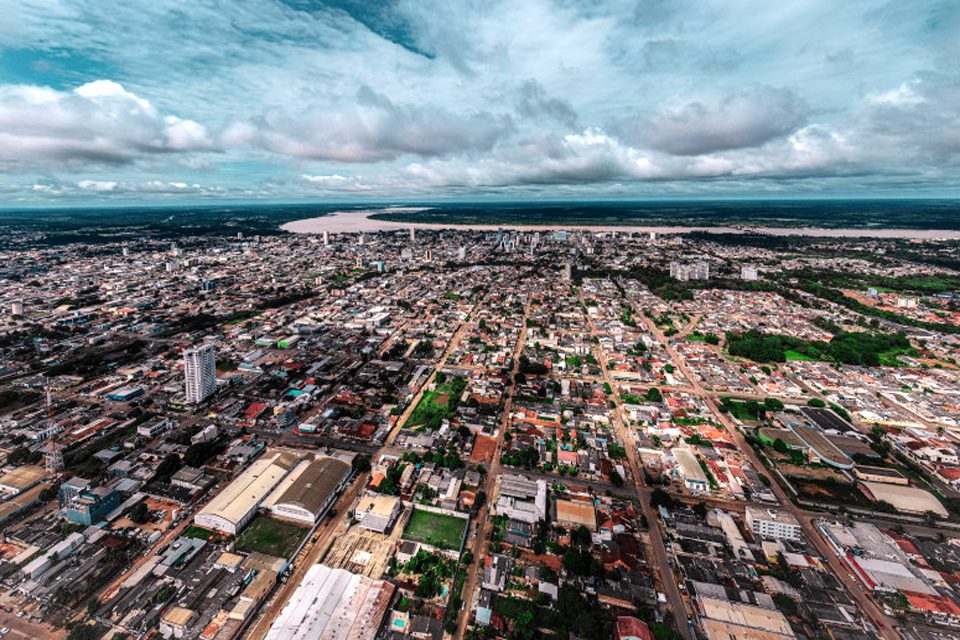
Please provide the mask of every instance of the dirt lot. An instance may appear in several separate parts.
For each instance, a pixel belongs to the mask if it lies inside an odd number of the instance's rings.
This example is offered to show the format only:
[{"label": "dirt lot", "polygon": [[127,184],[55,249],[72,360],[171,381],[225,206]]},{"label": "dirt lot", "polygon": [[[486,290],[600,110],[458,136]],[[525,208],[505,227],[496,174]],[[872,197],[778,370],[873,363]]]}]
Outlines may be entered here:
[{"label": "dirt lot", "polygon": [[474,445],[469,458],[471,462],[482,463],[487,463],[491,462],[496,449],[497,439],[488,436],[478,435],[475,440]]},{"label": "dirt lot", "polygon": [[[843,476],[829,469],[812,467],[804,467],[796,466],[785,462],[777,461],[777,468],[786,476],[792,478],[797,478],[809,480],[826,481],[831,478],[840,483],[845,483],[848,481]],[[777,455],[776,452],[772,452],[773,457]]]},{"label": "dirt lot", "polygon": [[16,618],[16,609],[12,614],[0,609],[0,628],[7,627],[12,630],[4,636],[4,640],[56,640],[66,638],[67,634],[65,630],[56,628],[46,623],[27,622],[25,618]]},{"label": "dirt lot", "polygon": [[143,531],[150,533],[154,531],[166,531],[172,519],[173,511],[179,509],[182,511],[182,506],[172,501],[163,501],[150,498],[146,499],[148,508],[152,511],[162,511],[164,515],[156,522],[149,522],[142,525],[137,525],[125,516],[118,519],[112,525],[114,530],[129,527],[137,527]]}]

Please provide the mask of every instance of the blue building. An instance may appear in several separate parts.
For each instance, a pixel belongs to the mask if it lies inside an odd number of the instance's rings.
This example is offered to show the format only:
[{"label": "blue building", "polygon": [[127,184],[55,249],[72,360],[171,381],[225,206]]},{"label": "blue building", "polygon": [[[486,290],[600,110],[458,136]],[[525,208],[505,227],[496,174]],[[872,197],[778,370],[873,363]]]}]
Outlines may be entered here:
[{"label": "blue building", "polygon": [[119,507],[121,503],[120,496],[115,490],[104,487],[97,487],[82,491],[66,505],[66,517],[71,522],[87,525],[92,525],[102,520],[111,512]]}]

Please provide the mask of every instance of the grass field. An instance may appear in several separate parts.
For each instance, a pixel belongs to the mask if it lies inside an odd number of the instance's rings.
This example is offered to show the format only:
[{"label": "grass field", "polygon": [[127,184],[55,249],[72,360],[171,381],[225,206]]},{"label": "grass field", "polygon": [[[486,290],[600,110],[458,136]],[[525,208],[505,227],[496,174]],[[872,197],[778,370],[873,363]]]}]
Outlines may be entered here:
[{"label": "grass field", "polygon": [[412,514],[403,535],[404,539],[427,544],[444,549],[459,549],[467,524],[466,519],[415,509]]},{"label": "grass field", "polygon": [[285,558],[290,557],[309,530],[308,528],[289,523],[258,516],[240,535],[236,541],[235,548],[240,551],[247,552],[259,552],[270,555]]},{"label": "grass field", "polygon": [[212,531],[196,526],[191,526],[185,530],[183,534],[186,537],[194,538],[198,539],[209,540],[213,533]]},{"label": "grass field", "polygon": [[784,353],[786,360],[790,361],[791,360],[814,361],[815,359],[811,357],[793,350],[786,350]]}]

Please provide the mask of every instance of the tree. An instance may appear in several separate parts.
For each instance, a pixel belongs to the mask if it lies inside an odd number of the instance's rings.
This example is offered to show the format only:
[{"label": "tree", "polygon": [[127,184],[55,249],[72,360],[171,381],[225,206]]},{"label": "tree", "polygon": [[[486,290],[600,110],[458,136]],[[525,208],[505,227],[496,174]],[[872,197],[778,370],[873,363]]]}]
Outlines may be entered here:
[{"label": "tree", "polygon": [[372,467],[369,456],[359,455],[354,458],[352,464],[355,472],[359,474],[360,473],[366,473],[370,471]]},{"label": "tree", "polygon": [[586,526],[582,525],[573,532],[571,537],[575,543],[582,547],[589,547],[592,543],[592,535],[589,529]]},{"label": "tree", "polygon": [[764,400],[764,405],[767,410],[772,411],[780,411],[784,409],[784,403],[778,399],[769,397]]},{"label": "tree", "polygon": [[130,509],[129,516],[130,520],[136,524],[142,525],[148,522],[150,515],[150,511],[145,501],[139,501]]},{"label": "tree", "polygon": [[708,509],[706,504],[702,500],[693,506],[692,509],[697,516],[701,519],[705,519],[707,514]]},{"label": "tree", "polygon": [[658,487],[651,492],[651,505],[655,508],[662,507],[666,509],[670,509],[676,506],[677,502],[667,491],[662,488]]},{"label": "tree", "polygon": [[182,464],[180,456],[174,452],[165,457],[163,461],[158,466],[154,478],[166,481],[171,477],[181,468]]},{"label": "tree", "polygon": [[651,387],[647,392],[644,397],[645,400],[649,402],[662,402],[663,399],[662,394],[659,389],[655,387]]},{"label": "tree", "polygon": [[67,640],[93,640],[99,636],[96,626],[92,624],[82,624],[74,627],[67,636]]},{"label": "tree", "polygon": [[624,480],[620,474],[618,473],[616,469],[612,469],[609,474],[610,481],[614,486],[618,487],[622,487],[624,484]]},{"label": "tree", "polygon": [[18,466],[26,464],[36,464],[42,458],[42,454],[39,452],[35,452],[24,446],[18,446],[7,456],[7,462],[14,466]]}]

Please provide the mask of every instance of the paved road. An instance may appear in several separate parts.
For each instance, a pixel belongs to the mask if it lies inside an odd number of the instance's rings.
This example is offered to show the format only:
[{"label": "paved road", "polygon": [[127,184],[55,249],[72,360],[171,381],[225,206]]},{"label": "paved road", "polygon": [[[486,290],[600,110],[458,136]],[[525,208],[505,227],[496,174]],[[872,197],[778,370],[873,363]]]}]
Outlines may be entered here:
[{"label": "paved road", "polygon": [[[476,524],[473,545],[470,549],[474,555],[473,563],[465,569],[467,573],[462,592],[462,599],[465,605],[459,619],[456,631],[453,635],[455,640],[462,640],[466,631],[472,608],[472,601],[478,578],[487,553],[490,530],[489,504],[485,504],[474,520]],[[529,316],[530,303],[528,299],[524,309],[522,328],[513,355],[513,365],[497,435],[497,442],[493,456],[491,467],[484,480],[483,490],[487,497],[488,503],[493,499],[495,481],[502,473],[499,461],[506,433],[510,423],[510,416],[512,409],[512,400],[516,386],[513,380],[519,369],[519,357],[525,344],[527,336],[526,320]]]},{"label": "paved road", "polygon": [[[806,538],[829,565],[832,571],[842,582],[850,595],[858,604],[861,610],[871,618],[875,626],[880,622],[879,634],[887,640],[894,640],[902,637],[891,625],[893,620],[886,617],[873,599],[860,589],[858,583],[850,577],[850,571],[835,555],[833,550],[816,529],[814,523],[822,514],[805,511],[793,503],[779,484],[775,480],[771,486],[783,509],[791,513],[799,522]],[[665,347],[674,364],[678,367],[694,389],[694,393],[704,399],[718,420],[729,432],[735,444],[757,470],[765,468],[731,419],[725,414],[721,412],[715,398],[717,394],[704,390],[693,373],[682,358],[654,324],[640,311],[635,302],[630,302],[644,320],[654,335]]]},{"label": "paved road", "polygon": [[[602,348],[597,348],[596,356],[603,372],[605,380],[613,391],[615,405],[613,425],[625,448],[632,478],[640,496],[641,509],[649,524],[655,527],[650,533],[650,539],[663,590],[677,621],[677,630],[685,640],[693,640],[687,621],[689,617],[685,601],[678,587],[663,540],[665,536],[659,529],[659,521],[650,502],[650,490],[643,485],[642,465],[637,460],[638,447],[631,430],[627,429],[623,416],[622,402],[615,383],[610,374],[607,359]],[[588,314],[588,322],[592,337],[599,334],[593,319]],[[584,305],[582,287],[579,293],[581,305]]]},{"label": "paved road", "polygon": [[314,532],[313,541],[308,542],[294,561],[294,568],[288,580],[270,600],[261,607],[262,617],[242,636],[248,640],[256,640],[264,637],[301,582],[309,568],[316,564],[328,547],[333,535],[343,521],[343,515],[352,506],[368,483],[368,474],[360,474],[332,507],[338,516],[328,519]]}]

